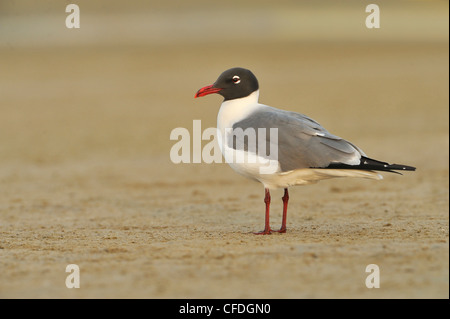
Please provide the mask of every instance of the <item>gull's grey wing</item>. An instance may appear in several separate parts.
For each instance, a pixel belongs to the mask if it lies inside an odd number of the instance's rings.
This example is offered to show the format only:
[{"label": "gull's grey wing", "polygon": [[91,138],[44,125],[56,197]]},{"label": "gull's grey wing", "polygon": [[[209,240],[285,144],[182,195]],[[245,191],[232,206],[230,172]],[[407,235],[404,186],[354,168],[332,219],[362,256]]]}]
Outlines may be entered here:
[{"label": "gull's grey wing", "polygon": [[[359,165],[361,156],[366,156],[359,148],[341,138],[330,133],[318,123],[312,119],[304,115],[298,113],[285,111],[269,107],[265,107],[256,111],[246,118],[238,122],[233,125],[233,133],[238,127],[245,131],[248,127],[258,132],[258,128],[266,128],[266,133],[265,142],[267,154],[270,150],[270,143],[276,143],[276,141],[270,141],[270,128],[276,128],[278,132],[278,148],[278,159],[282,172],[287,171],[304,168],[326,168],[332,163],[340,163],[350,165]],[[252,147],[249,148],[248,139],[241,134],[236,134],[228,137],[227,142],[229,147],[236,149],[244,147],[244,149],[258,152],[258,146],[261,142],[258,141],[258,134],[256,134],[256,148]]]}]

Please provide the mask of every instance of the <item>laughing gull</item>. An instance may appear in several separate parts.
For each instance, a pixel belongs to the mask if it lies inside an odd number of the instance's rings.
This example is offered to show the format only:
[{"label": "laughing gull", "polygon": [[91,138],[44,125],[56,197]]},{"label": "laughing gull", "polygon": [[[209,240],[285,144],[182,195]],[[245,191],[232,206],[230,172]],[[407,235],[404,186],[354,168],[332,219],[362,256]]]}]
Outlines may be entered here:
[{"label": "laughing gull", "polygon": [[[259,103],[259,86],[256,76],[250,71],[243,68],[233,68],[223,72],[213,84],[202,88],[195,94],[195,98],[218,92],[224,98],[219,111],[217,121],[217,137],[219,145],[226,162],[238,173],[263,184],[265,189],[265,230],[254,234],[270,234],[274,231],[282,233],[286,233],[286,216],[289,197],[288,186],[311,184],[320,180],[338,177],[359,177],[381,180],[382,176],[375,171],[398,173],[396,171],[414,171],[415,167],[397,164],[390,164],[369,158],[360,148],[345,140],[330,133],[316,121],[303,114],[282,110]],[[272,230],[269,223],[270,189],[284,188],[282,224],[280,230]],[[275,163],[274,169],[265,172],[269,163]],[[236,160],[240,154],[244,160]]]}]

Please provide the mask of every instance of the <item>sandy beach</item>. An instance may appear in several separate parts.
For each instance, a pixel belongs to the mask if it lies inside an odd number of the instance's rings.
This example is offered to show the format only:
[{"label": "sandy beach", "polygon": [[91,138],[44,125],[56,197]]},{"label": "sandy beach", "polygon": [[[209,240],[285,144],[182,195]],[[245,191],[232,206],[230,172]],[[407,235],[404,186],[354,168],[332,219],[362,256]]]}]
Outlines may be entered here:
[{"label": "sandy beach", "polygon": [[[449,176],[448,39],[435,37],[394,41],[390,38],[316,41],[277,31],[275,21],[265,38],[196,42],[187,41],[135,42],[122,44],[82,42],[62,45],[49,44],[27,46],[18,28],[17,41],[0,47],[1,74],[0,93],[0,298],[449,298]],[[202,128],[214,127],[221,100],[218,95],[194,100],[196,90],[213,82],[222,71],[235,65],[252,69],[260,81],[260,102],[309,115],[331,132],[360,146],[371,158],[418,167],[416,171],[399,175],[385,173],[382,181],[355,179],[333,179],[309,186],[291,188],[286,234],[255,236],[252,232],[262,230],[264,223],[263,186],[238,175],[226,164],[172,164],[169,155],[172,145],[169,132],[180,126],[192,131],[193,120],[202,120]],[[67,264],[79,265],[81,288],[69,289],[65,286]],[[281,190],[272,193],[271,227],[278,228],[281,222]],[[368,289],[365,284],[368,264],[380,266],[380,289]]]}]

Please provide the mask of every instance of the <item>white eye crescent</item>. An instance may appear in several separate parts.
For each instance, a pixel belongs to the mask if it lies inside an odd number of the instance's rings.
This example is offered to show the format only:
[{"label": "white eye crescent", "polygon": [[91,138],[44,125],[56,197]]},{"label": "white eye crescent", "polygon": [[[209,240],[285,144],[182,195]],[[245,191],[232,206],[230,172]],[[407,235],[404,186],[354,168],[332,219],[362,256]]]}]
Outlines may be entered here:
[{"label": "white eye crescent", "polygon": [[240,77],[236,75],[234,76],[233,76],[232,80],[234,83],[235,84],[241,83],[240,82]]}]

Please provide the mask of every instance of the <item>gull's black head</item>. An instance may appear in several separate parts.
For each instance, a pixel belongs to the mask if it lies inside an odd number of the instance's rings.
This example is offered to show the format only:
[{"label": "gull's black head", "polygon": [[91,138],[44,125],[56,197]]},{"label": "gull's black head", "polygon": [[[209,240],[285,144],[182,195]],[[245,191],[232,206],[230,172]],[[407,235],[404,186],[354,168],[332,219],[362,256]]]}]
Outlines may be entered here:
[{"label": "gull's black head", "polygon": [[249,95],[259,89],[259,85],[257,80],[254,74],[249,70],[242,68],[236,67],[225,71],[220,75],[214,84],[200,89],[196,94],[195,97],[199,97],[214,93],[218,93],[224,97],[224,101],[236,99],[245,97]]}]

